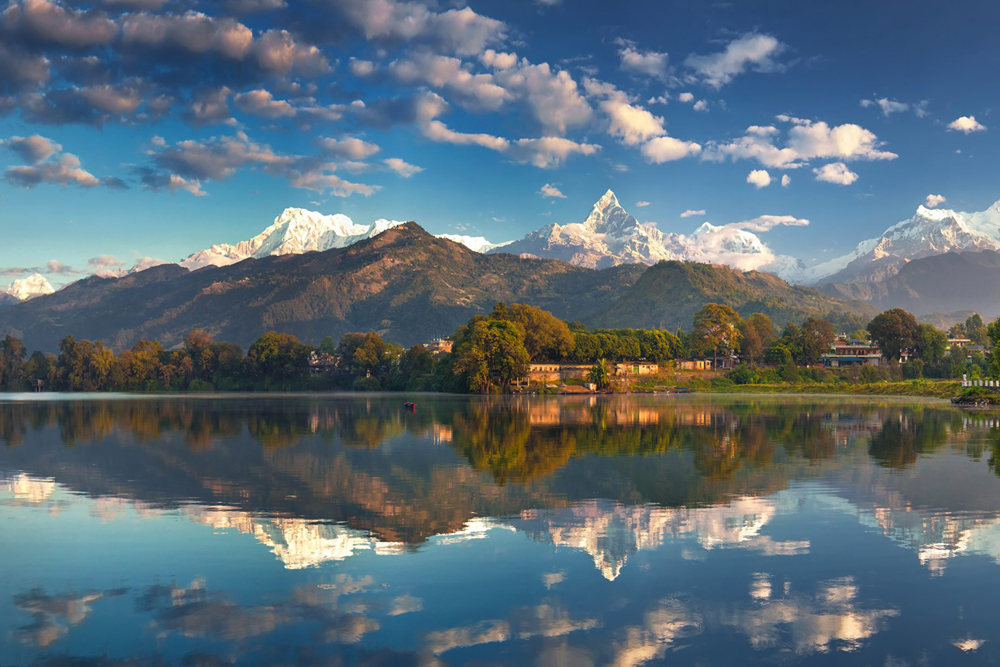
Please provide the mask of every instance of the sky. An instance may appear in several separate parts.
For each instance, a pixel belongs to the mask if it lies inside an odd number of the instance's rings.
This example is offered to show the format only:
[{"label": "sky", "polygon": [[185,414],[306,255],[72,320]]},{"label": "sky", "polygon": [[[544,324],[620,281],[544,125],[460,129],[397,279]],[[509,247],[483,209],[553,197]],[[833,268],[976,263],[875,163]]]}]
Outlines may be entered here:
[{"label": "sky", "polygon": [[0,19],[0,283],[40,271],[55,285],[155,258],[173,262],[211,244],[252,238],[289,206],[343,214],[364,225],[376,219],[414,220],[433,233],[481,235],[496,243],[517,238],[548,223],[582,222],[593,203],[610,187],[630,213],[666,232],[690,233],[704,221],[727,224],[770,215],[809,220],[808,226],[776,227],[761,236],[776,253],[796,256],[809,266],[843,254],[925,204],[968,211],[983,210],[1000,198],[1000,130],[991,111],[1000,103],[999,3],[977,1],[899,3],[847,0],[838,3],[557,0],[226,0],[7,0]]}]

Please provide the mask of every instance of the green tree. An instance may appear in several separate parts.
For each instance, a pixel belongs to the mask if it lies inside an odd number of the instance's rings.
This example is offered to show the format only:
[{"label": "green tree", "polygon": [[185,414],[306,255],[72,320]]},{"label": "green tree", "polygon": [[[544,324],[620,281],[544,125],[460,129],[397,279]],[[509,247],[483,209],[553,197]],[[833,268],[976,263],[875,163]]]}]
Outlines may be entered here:
[{"label": "green tree", "polygon": [[597,389],[604,389],[610,386],[611,382],[611,374],[606,360],[601,358],[592,366],[588,373],[588,381],[596,385]]},{"label": "green tree", "polygon": [[884,357],[890,360],[899,360],[905,350],[914,347],[917,324],[915,317],[903,309],[893,308],[878,315],[866,326],[873,340],[879,347]]},{"label": "green tree", "polygon": [[741,323],[740,330],[742,338],[740,347],[744,357],[750,365],[756,365],[762,361],[767,350],[776,338],[775,328],[771,319],[768,315],[761,313],[754,313]]},{"label": "green tree", "polygon": [[265,388],[293,386],[295,381],[304,378],[308,371],[308,360],[309,348],[301,343],[295,336],[272,331],[265,334],[251,345],[247,354],[248,362],[255,377]]},{"label": "green tree", "polygon": [[973,313],[965,322],[964,326],[966,335],[974,344],[981,345],[986,345],[989,339],[987,328],[981,316],[977,313]]},{"label": "green tree", "polygon": [[991,323],[987,329],[988,338],[991,348],[989,359],[989,369],[990,377],[994,379],[1000,380],[1000,318],[998,318]]},{"label": "green tree", "polygon": [[27,378],[26,349],[21,340],[10,335],[6,335],[0,343],[0,388],[11,390],[25,389]]},{"label": "green tree", "polygon": [[[527,376],[529,368],[529,357],[522,340],[522,332],[517,325],[505,318],[492,316],[488,319],[473,319],[464,331],[456,332],[456,338],[461,337],[461,342],[458,347],[455,372],[466,375],[469,390],[478,393],[489,393],[495,390],[508,391],[514,382]],[[502,314],[507,314],[505,305]]]},{"label": "green tree", "polygon": [[940,361],[944,356],[948,343],[946,333],[929,324],[918,324],[914,337],[914,347],[916,356],[926,363],[931,363]]},{"label": "green tree", "polygon": [[567,324],[547,311],[525,304],[511,304],[507,310],[507,319],[519,325],[523,329],[524,346],[532,360],[560,361],[570,356],[575,346],[574,338]]},{"label": "green tree", "polygon": [[740,335],[739,327],[741,319],[737,312],[729,306],[715,303],[708,303],[697,312],[694,318],[693,338],[702,350],[713,354],[714,365],[717,365],[718,356],[721,351],[727,355],[739,349]]},{"label": "green tree", "polygon": [[820,361],[823,354],[829,351],[835,339],[835,334],[833,326],[830,322],[814,317],[809,317],[803,324],[800,331],[800,345],[802,352],[802,361],[806,364],[814,364]]}]

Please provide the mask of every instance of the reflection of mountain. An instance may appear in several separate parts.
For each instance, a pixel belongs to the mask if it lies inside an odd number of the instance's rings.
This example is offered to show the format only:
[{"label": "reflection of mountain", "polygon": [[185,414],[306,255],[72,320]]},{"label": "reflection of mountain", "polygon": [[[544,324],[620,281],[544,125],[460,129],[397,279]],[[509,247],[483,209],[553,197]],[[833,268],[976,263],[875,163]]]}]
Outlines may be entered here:
[{"label": "reflection of mountain", "polygon": [[628,507],[600,501],[581,502],[567,509],[548,512],[525,511],[514,525],[536,539],[560,546],[583,550],[594,558],[595,565],[605,578],[613,580],[618,577],[629,556],[640,550],[656,549],[667,539],[689,538],[695,540],[704,549],[735,547],[754,549],[766,555],[792,555],[808,552],[809,541],[775,542],[760,532],[777,512],[774,500],[742,496],[722,505],[698,508],[662,508],[651,505]]},{"label": "reflection of mountain", "polygon": [[[835,479],[867,522],[920,552],[927,563],[961,552],[1000,554],[991,527],[1000,510],[976,518],[903,512],[930,489],[950,488],[945,480],[931,480],[903,494],[877,491],[893,479],[897,485],[962,456],[926,462],[925,455],[982,428],[949,409],[883,404],[754,399],[735,404],[707,399],[689,402],[650,397],[585,399],[425,400],[417,414],[405,414],[392,398],[278,399],[239,401],[106,401],[0,405],[0,434],[9,448],[0,451],[0,475],[9,475],[8,492],[19,502],[45,502],[58,485],[101,500],[91,510],[110,520],[121,514],[123,503],[149,511],[180,508],[191,519],[219,529],[237,529],[266,545],[287,568],[304,568],[339,561],[358,553],[396,554],[439,536],[437,543],[468,539],[499,525],[516,528],[543,542],[585,550],[608,579],[617,578],[629,556],[672,539],[690,539],[700,548],[741,547],[772,554],[803,552],[808,542],[771,540],[764,529],[779,510],[776,495],[794,479]],[[844,470],[866,471],[871,488],[862,493]],[[930,507],[954,506],[953,493],[927,502]],[[977,467],[983,484],[996,482],[985,465]],[[902,471],[893,476],[881,472],[884,466]],[[478,517],[514,517],[495,522]]]}]

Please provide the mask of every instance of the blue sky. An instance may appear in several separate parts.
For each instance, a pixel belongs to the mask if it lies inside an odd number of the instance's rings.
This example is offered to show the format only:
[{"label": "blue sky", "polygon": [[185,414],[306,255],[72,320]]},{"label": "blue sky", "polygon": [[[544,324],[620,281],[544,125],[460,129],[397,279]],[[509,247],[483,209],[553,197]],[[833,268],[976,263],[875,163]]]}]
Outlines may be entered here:
[{"label": "blue sky", "polygon": [[834,257],[909,215],[930,194],[945,196],[944,207],[980,211],[999,198],[997,132],[992,112],[998,101],[1000,4],[986,2],[853,2],[830,3],[537,0],[459,3],[394,0],[233,0],[222,2],[143,0],[10,0],[0,14],[0,219],[6,243],[0,245],[0,283],[41,267],[55,285],[148,256],[173,261],[210,244],[253,237],[288,205],[348,215],[361,224],[380,218],[415,220],[431,231],[483,235],[493,241],[511,240],[550,222],[578,222],[609,186],[631,213],[665,231],[689,233],[705,219],[721,225],[767,214],[807,218],[809,227],[776,228],[762,236],[775,252],[797,256],[809,264]]}]

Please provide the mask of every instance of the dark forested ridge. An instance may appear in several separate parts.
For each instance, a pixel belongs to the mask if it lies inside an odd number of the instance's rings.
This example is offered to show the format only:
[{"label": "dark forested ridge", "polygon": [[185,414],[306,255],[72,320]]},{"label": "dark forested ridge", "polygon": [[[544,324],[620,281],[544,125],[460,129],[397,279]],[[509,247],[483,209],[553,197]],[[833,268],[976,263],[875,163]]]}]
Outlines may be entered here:
[{"label": "dark forested ridge", "polygon": [[119,351],[141,340],[157,340],[168,348],[179,345],[187,331],[201,328],[216,338],[246,347],[268,331],[282,331],[314,344],[327,336],[338,338],[347,332],[372,331],[405,346],[450,334],[474,314],[485,313],[498,301],[526,303],[548,310],[559,318],[612,328],[627,327],[670,328],[688,325],[694,313],[708,301],[730,305],[741,313],[764,312],[779,325],[812,315],[832,317],[834,323],[859,315],[858,321],[866,321],[874,311],[864,304],[832,297],[807,288],[792,286],[772,275],[752,272],[747,274],[722,266],[669,262],[650,267],[629,264],[601,270],[576,267],[560,261],[525,258],[505,253],[481,255],[453,242],[431,236],[413,222],[347,248],[317,253],[250,259],[225,267],[210,267],[191,272],[176,265],[164,265],[120,278],[89,277],[45,297],[0,310],[0,333],[12,333],[30,348],[53,352],[65,336],[100,341]]},{"label": "dark forested ridge", "polygon": [[697,311],[710,302],[729,306],[745,317],[753,313],[765,313],[780,328],[791,322],[798,323],[810,316],[828,319],[842,330],[852,330],[868,321],[878,311],[863,302],[831,296],[814,289],[790,284],[772,274],[753,271],[744,272],[727,266],[672,261],[659,263],[648,269],[630,290],[626,292],[607,310],[594,319],[593,325],[609,327],[620,326],[675,329],[688,326]]}]

